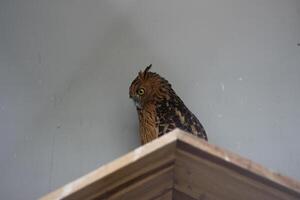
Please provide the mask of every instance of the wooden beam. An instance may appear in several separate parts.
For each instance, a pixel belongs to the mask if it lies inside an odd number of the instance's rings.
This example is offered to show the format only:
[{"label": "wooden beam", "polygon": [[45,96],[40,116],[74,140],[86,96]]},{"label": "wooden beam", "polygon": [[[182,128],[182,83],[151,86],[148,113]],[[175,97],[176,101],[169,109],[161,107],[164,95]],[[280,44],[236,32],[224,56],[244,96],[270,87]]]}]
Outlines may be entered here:
[{"label": "wooden beam", "polygon": [[291,196],[292,197],[300,200],[300,183],[290,178],[269,170],[266,168],[250,160],[243,158],[236,154],[226,150],[220,148],[214,145],[210,144],[203,140],[199,140],[192,135],[184,134],[177,134],[178,138],[177,147],[177,151],[180,150],[188,152],[195,157],[208,161],[233,172],[239,174],[240,177],[244,177],[255,181],[258,183],[263,184],[274,189]]}]

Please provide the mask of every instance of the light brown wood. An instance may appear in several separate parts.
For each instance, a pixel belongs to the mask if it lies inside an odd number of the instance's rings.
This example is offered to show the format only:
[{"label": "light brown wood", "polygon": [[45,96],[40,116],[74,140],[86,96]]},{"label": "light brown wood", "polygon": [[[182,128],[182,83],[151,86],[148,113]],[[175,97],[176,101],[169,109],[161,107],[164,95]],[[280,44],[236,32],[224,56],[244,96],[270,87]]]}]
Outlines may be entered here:
[{"label": "light brown wood", "polygon": [[170,167],[160,170],[155,173],[152,174],[147,177],[140,179],[137,183],[133,184],[131,184],[127,187],[120,191],[115,193],[110,196],[107,196],[106,199],[116,200],[119,199],[141,200],[157,199],[164,198],[165,193],[166,193],[172,190],[173,186],[173,166],[170,166]]},{"label": "light brown wood", "polygon": [[136,199],[149,200],[165,200],[174,199],[191,200],[195,199],[200,200],[223,200],[254,199],[277,200],[286,199],[293,200],[300,199],[300,183],[289,178],[273,172],[249,160],[243,158],[235,154],[212,145],[203,140],[178,130],[175,131],[157,139],[110,163],[101,167],[93,172],[41,198],[42,200],[63,199],[106,199],[115,200],[124,199],[132,200]]},{"label": "light brown wood", "polygon": [[275,185],[279,187],[280,186],[285,189],[289,190],[290,192],[294,192],[298,194],[300,193],[300,184],[299,182],[281,174],[270,170],[250,160],[244,158],[236,154],[208,143],[203,140],[198,140],[195,136],[188,134],[177,134],[178,138],[178,148],[183,148],[193,154],[200,156],[204,158],[212,161],[224,166],[240,172],[245,174],[242,175],[254,177],[266,183]]},{"label": "light brown wood", "polygon": [[198,199],[202,196],[209,200],[219,199],[228,200],[241,200],[239,199],[248,200],[256,199],[273,200],[285,199],[296,200],[298,198],[273,188],[258,181],[242,176],[234,171],[206,160],[202,159],[182,150],[178,150],[176,155],[175,172],[175,188],[179,191],[188,194],[193,198]]}]

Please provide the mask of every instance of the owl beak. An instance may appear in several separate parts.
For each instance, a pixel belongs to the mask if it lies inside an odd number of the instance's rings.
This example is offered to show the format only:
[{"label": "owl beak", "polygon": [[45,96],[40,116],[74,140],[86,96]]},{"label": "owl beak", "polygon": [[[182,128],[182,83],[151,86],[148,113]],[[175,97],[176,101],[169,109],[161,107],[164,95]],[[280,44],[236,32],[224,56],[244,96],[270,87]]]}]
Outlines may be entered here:
[{"label": "owl beak", "polygon": [[130,98],[132,99],[134,103],[137,108],[141,109],[141,106],[140,101],[138,96],[131,96]]},{"label": "owl beak", "polygon": [[141,105],[138,101],[134,101],[135,106],[139,109],[141,109]]}]

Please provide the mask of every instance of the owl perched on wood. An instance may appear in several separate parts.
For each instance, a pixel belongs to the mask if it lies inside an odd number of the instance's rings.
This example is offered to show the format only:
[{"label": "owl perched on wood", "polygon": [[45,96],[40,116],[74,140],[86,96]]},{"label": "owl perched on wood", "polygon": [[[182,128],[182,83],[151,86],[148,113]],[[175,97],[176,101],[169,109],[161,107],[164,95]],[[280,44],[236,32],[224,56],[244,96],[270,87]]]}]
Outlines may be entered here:
[{"label": "owl perched on wood", "polygon": [[142,144],[147,143],[171,131],[176,128],[178,128],[204,139],[207,140],[207,135],[202,125],[192,112],[185,106],[182,100],[178,97],[168,81],[156,73],[149,71],[152,65],[149,65],[144,71],[140,71],[137,77],[133,81],[129,89],[129,95],[136,105],[139,119],[139,130]]}]

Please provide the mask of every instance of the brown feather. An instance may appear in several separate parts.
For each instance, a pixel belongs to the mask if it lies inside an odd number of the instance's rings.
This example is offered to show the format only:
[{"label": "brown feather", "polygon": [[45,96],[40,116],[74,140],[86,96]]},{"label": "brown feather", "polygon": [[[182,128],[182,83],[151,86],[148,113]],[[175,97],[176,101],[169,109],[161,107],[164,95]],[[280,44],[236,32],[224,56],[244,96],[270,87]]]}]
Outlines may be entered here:
[{"label": "brown feather", "polygon": [[155,106],[150,104],[150,105],[145,106],[142,110],[138,110],[139,120],[139,125],[141,141],[142,144],[149,142],[158,137],[158,132],[156,126],[156,121],[155,117],[156,115],[156,111]]}]

